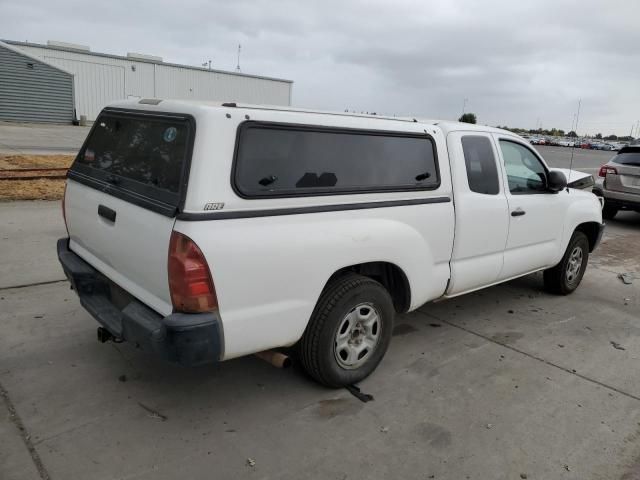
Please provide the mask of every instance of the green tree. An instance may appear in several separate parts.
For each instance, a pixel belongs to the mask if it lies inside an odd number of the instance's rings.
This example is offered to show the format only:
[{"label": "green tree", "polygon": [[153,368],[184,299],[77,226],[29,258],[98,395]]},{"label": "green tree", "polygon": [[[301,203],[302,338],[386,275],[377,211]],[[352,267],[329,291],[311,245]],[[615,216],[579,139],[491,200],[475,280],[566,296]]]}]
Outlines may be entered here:
[{"label": "green tree", "polygon": [[603,138],[601,133],[597,133],[595,137],[597,139],[601,139]]},{"label": "green tree", "polygon": [[613,135],[610,135],[606,137],[605,136],[605,140],[618,140],[618,138],[615,134],[611,134]]},{"label": "green tree", "polygon": [[477,122],[476,114],[468,112],[470,113],[465,113],[457,120],[460,122],[474,124],[478,123]]},{"label": "green tree", "polygon": [[576,132],[572,130],[573,131],[571,131],[566,135],[569,137],[574,138],[578,136]]}]

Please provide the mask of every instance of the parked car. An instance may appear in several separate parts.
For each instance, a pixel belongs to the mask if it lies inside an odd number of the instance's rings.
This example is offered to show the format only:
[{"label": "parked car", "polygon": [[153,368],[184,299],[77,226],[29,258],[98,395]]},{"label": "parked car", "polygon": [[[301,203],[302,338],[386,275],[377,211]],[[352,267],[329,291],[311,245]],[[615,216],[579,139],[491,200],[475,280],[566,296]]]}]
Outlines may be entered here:
[{"label": "parked car", "polygon": [[613,219],[620,210],[634,210],[640,212],[640,145],[632,146],[628,145],[620,149],[617,154],[607,163],[602,166],[599,171],[599,180],[593,190],[595,194],[604,198],[603,217],[607,219]]},{"label": "parked car", "polygon": [[99,339],[123,341],[183,365],[201,364],[292,346],[308,374],[324,385],[338,387],[360,381],[374,370],[388,349],[396,314],[411,311],[432,300],[454,297],[537,271],[544,271],[544,284],[550,292],[567,295],[577,288],[603,232],[600,201],[590,192],[568,188],[565,174],[549,169],[542,157],[519,136],[500,129],[469,124],[302,111],[280,108],[145,99],[117,102],[101,111],[69,172],[62,209],[69,237],[58,240],[58,258],[83,307],[100,323]]}]

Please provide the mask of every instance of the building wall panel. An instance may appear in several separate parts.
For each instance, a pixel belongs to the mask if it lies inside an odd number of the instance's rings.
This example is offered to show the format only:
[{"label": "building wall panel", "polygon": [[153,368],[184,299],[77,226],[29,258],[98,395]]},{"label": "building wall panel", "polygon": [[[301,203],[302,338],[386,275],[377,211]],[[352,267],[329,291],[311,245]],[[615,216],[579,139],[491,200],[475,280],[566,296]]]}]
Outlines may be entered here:
[{"label": "building wall panel", "polygon": [[16,47],[33,55],[44,59],[74,73],[75,79],[77,116],[86,115],[89,120],[94,120],[101,109],[111,101],[135,97],[150,98],[205,100],[278,105],[288,106],[291,102],[291,93],[292,83],[284,80],[272,79],[171,64],[140,61],[100,54],[62,50],[41,46],[27,45],[15,43]]},{"label": "building wall panel", "polygon": [[76,108],[79,117],[84,114],[90,120],[95,119],[103,107],[108,103],[126,98],[125,89],[125,69],[121,66],[100,64],[91,62],[67,59],[46,55],[42,57],[48,62],[73,73],[75,78]]},{"label": "building wall panel", "polygon": [[0,120],[10,121],[41,122],[70,123],[73,119],[74,110],[73,93],[73,76],[44,63],[0,45]]}]

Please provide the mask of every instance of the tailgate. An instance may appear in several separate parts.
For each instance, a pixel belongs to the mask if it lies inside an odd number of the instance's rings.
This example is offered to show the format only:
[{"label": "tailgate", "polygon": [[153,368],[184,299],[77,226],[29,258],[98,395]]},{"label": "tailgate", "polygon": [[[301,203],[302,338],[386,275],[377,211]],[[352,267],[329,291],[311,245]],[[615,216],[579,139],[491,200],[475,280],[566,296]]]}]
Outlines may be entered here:
[{"label": "tailgate", "polygon": [[616,170],[617,174],[609,173],[606,178],[606,188],[613,191],[636,194],[640,195],[640,149],[633,149],[636,151],[630,151],[626,149],[620,152],[617,156],[613,158],[611,164]]},{"label": "tailgate", "polygon": [[158,115],[105,109],[96,122],[69,172],[65,200],[65,211],[70,240],[70,249],[125,290],[161,314],[169,315],[172,311],[167,274],[167,261],[170,238],[177,212],[180,208],[186,183],[194,132],[193,119],[177,115]]}]

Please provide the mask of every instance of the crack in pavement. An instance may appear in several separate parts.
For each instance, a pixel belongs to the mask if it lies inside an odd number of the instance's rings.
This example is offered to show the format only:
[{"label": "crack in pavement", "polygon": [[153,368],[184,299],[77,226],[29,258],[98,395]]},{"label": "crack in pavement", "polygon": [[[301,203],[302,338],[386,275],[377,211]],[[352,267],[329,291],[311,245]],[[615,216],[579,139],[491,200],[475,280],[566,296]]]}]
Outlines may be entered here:
[{"label": "crack in pavement", "polygon": [[9,413],[10,420],[12,421],[19,431],[26,447],[37,470],[41,479],[44,480],[50,480],[51,478],[34,446],[30,436],[27,431],[22,420],[18,414],[10,398],[7,390],[0,383],[0,395],[4,400],[5,405]]},{"label": "crack in pavement", "polygon": [[36,286],[47,285],[51,284],[64,282],[68,280],[66,278],[64,279],[55,280],[36,282],[28,284],[23,284],[12,286],[0,287],[0,291],[12,289],[18,289],[31,287]]},{"label": "crack in pavement", "polygon": [[505,343],[496,340],[479,332],[474,331],[468,328],[443,319],[433,314],[418,310],[416,312],[468,333],[483,339],[489,342],[503,347],[537,361],[565,372],[624,396],[640,402],[640,397],[627,392],[587,376],[579,373],[573,369],[567,368],[545,359]]}]

